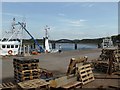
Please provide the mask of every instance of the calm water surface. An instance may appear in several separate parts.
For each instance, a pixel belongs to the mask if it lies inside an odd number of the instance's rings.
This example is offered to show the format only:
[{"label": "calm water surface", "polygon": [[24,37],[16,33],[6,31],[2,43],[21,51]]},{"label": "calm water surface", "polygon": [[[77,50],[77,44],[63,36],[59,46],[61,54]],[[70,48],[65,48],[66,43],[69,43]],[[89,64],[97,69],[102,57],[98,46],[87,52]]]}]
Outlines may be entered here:
[{"label": "calm water surface", "polygon": [[[56,49],[59,49],[59,45],[61,45],[61,49],[66,51],[67,50],[75,50],[75,44],[71,43],[56,43]],[[93,44],[77,44],[77,48],[78,50],[89,49],[93,49],[97,48],[97,45]]]}]

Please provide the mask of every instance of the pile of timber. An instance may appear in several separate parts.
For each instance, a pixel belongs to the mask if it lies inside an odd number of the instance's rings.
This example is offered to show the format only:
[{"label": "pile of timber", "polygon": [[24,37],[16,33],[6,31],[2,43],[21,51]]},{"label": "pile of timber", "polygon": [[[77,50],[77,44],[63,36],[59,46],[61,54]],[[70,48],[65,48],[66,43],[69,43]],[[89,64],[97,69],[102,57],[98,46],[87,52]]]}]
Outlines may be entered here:
[{"label": "pile of timber", "polygon": [[40,76],[40,71],[38,63],[39,63],[39,59],[35,59],[23,58],[16,58],[14,59],[13,59],[14,73],[14,78],[16,82],[21,82],[27,80],[38,79]]},{"label": "pile of timber", "polygon": [[88,59],[86,55],[85,57],[73,58],[70,59],[70,61],[67,71],[67,76],[73,74],[77,74],[77,71],[76,73],[78,66],[77,65],[81,66],[80,65],[82,66],[85,62],[86,64],[87,59]]},{"label": "pile of timber", "polygon": [[71,89],[75,88],[73,89],[77,88],[81,88],[82,87],[82,83],[79,81],[77,81],[77,76],[74,76],[73,74],[71,75],[68,77],[69,76],[64,76],[54,79],[56,80],[52,80],[48,81],[50,82],[50,87],[53,88],[57,88],[68,89],[66,90]]},{"label": "pile of timber", "polygon": [[102,49],[101,54],[99,58],[99,59],[94,62],[93,61],[95,69],[100,71],[103,72],[111,74],[112,73],[120,70],[120,50],[119,50],[115,48],[105,48],[107,49]]},{"label": "pile of timber", "polygon": [[94,76],[92,71],[91,64],[87,62],[86,62],[88,58],[86,55],[85,57],[75,58],[71,58],[70,61],[66,75],[67,76],[60,77],[50,81],[50,87],[57,88],[67,89],[67,90],[69,89],[82,88],[83,85],[91,82],[94,81]]},{"label": "pile of timber", "polygon": [[85,57],[73,58],[70,59],[70,63],[68,67],[67,74],[67,76],[72,75],[70,74],[78,75],[78,78],[79,80],[83,85],[88,83],[94,80],[94,76],[92,71],[91,64],[88,62],[87,61],[88,57],[86,55]]}]

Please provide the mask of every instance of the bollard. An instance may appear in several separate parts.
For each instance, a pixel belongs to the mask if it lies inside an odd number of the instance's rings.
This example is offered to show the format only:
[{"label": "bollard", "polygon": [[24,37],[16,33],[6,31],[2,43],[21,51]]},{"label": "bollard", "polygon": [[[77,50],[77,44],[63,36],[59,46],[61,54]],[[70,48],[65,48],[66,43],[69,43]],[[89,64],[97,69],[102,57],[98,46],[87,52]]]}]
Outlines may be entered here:
[{"label": "bollard", "polygon": [[77,43],[75,43],[75,50],[77,50]]}]

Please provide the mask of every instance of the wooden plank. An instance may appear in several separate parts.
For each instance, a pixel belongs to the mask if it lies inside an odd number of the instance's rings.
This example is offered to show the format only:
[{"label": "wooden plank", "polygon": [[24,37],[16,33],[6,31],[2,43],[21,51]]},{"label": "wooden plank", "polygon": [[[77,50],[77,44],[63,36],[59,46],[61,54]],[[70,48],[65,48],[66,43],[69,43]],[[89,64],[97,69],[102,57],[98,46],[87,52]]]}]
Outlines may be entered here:
[{"label": "wooden plank", "polygon": [[24,89],[27,88],[39,88],[44,86],[48,86],[49,84],[49,83],[42,79],[33,79],[35,80],[31,80],[18,83],[19,86]]},{"label": "wooden plank", "polygon": [[81,82],[75,81],[76,82],[71,82],[65,85],[61,86],[61,87],[65,89],[76,88],[77,86],[81,86],[83,84]]},{"label": "wooden plank", "polygon": [[71,77],[68,78],[68,76],[64,76],[59,78],[58,78],[54,80],[51,80],[50,82],[50,86],[54,88],[58,88],[67,84],[73,82],[77,81],[77,76]]},{"label": "wooden plank", "polygon": [[90,70],[90,71],[86,73],[90,74],[92,74],[94,73]]},{"label": "wooden plank", "polygon": [[84,65],[80,67],[77,68],[80,70],[82,70],[88,68],[90,69],[91,67],[90,66],[92,65],[89,64],[85,64],[87,65]]},{"label": "wooden plank", "polygon": [[93,69],[90,67],[85,69],[87,71],[91,71]]},{"label": "wooden plank", "polygon": [[6,88],[9,87],[4,83],[2,83],[2,86]]},{"label": "wooden plank", "polygon": [[108,86],[108,87],[113,89],[120,90],[120,86]]},{"label": "wooden plank", "polygon": [[81,77],[87,76],[87,75],[86,71],[85,73],[81,74]]}]

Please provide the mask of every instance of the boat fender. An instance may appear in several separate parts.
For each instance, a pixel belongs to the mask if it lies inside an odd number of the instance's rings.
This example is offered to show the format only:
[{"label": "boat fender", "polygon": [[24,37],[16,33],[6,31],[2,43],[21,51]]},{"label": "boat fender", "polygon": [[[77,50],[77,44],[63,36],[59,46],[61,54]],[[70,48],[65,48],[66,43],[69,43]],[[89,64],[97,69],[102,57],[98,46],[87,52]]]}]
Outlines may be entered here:
[{"label": "boat fender", "polygon": [[13,52],[12,50],[9,50],[8,53],[9,54],[11,55]]}]

